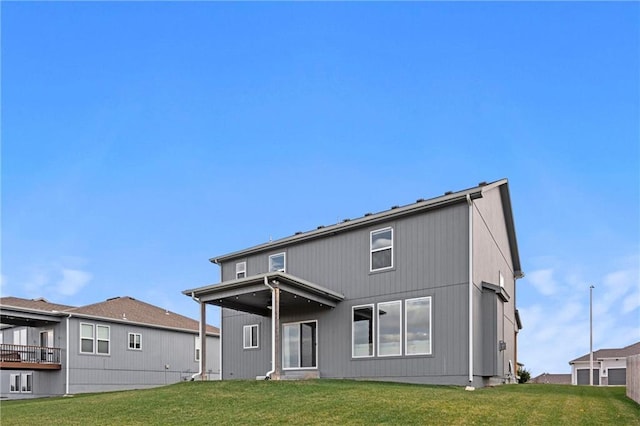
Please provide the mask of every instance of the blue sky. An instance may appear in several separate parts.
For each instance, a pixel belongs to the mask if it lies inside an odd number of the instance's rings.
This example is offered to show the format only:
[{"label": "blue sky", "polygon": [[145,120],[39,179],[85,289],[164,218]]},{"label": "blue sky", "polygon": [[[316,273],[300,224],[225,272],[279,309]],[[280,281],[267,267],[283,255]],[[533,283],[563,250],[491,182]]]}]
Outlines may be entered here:
[{"label": "blue sky", "polygon": [[[517,299],[524,325],[519,338],[519,358],[533,374],[569,372],[568,361],[589,351],[589,284],[594,284],[594,348],[625,346],[640,340],[640,147],[640,5],[636,3],[359,3],[1,2],[2,77],[2,294],[82,305],[125,294],[197,318],[198,306],[180,291],[219,281],[219,270],[208,258],[348,218],[506,177],[510,183],[521,261],[527,277],[519,281]],[[217,323],[216,309],[208,308],[210,322]]]}]

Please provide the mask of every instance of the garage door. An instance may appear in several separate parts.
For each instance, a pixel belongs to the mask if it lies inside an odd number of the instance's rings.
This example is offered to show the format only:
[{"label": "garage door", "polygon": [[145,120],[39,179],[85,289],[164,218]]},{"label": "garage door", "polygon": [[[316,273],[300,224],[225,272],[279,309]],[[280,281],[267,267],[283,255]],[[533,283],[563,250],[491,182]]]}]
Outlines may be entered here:
[{"label": "garage door", "polygon": [[[589,369],[578,369],[577,372],[577,384],[580,385],[589,385]],[[599,369],[594,368],[593,371],[593,384],[595,385],[599,385]]]},{"label": "garage door", "polygon": [[608,385],[626,385],[626,368],[610,368],[608,371]]}]

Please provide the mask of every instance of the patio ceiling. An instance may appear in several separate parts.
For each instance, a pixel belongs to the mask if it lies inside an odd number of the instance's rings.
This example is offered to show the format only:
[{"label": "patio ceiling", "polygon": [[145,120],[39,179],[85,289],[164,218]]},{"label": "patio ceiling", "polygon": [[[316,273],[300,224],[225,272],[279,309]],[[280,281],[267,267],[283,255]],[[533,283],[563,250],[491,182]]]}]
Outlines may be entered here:
[{"label": "patio ceiling", "polygon": [[271,289],[264,283],[268,282],[270,286],[279,287],[280,291],[280,312],[310,306],[325,308],[331,308],[344,299],[343,295],[321,286],[292,275],[281,272],[272,272],[234,280],[228,281],[213,285],[182,291],[185,295],[197,297],[201,302],[249,313],[265,316],[271,316]]}]

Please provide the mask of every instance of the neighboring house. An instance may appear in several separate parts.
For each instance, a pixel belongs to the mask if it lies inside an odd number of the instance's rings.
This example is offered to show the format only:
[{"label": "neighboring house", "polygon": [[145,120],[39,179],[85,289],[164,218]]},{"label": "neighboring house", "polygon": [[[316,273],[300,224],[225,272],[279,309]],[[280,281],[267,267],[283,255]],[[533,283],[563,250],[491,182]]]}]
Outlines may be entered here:
[{"label": "neighboring house", "polygon": [[[163,385],[189,379],[200,371],[200,333],[197,321],[129,297],[116,297],[100,303],[79,307],[50,303],[43,299],[26,299],[4,296],[0,301],[0,396],[12,399],[143,388]],[[206,330],[207,376],[212,379],[219,379],[219,329],[208,325]]]},{"label": "neighboring house", "polygon": [[[626,358],[630,356],[640,354],[640,342],[622,348],[612,349],[602,349],[593,352],[593,385],[599,386],[616,385],[626,385]],[[590,355],[589,353],[569,362],[572,370],[571,377],[571,384],[578,385],[589,385]]]},{"label": "neighboring house", "polygon": [[534,378],[530,381],[531,383],[544,384],[564,384],[571,385],[571,374],[557,374],[543,373],[538,376]]},{"label": "neighboring house", "polygon": [[221,268],[221,283],[183,291],[203,304],[221,306],[222,350],[222,379],[344,378],[478,386],[516,381],[517,335],[521,325],[516,305],[516,280],[522,276],[508,185],[505,179],[403,206],[334,224],[210,259]]}]

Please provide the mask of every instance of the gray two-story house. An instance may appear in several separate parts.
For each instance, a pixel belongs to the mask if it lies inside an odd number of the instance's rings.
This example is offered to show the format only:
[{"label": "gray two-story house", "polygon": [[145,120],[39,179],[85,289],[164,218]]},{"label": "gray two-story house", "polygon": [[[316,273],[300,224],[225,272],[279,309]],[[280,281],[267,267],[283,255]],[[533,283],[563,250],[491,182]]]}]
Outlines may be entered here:
[{"label": "gray two-story house", "polygon": [[[211,325],[201,328],[198,321],[130,297],[115,297],[102,302],[78,307],[52,303],[44,299],[26,299],[14,297],[1,297],[0,305],[0,398],[13,399],[68,395],[82,393],[147,388],[195,378],[219,379],[219,330]],[[207,370],[200,368],[206,355]]]},{"label": "gray two-story house", "polygon": [[201,323],[206,321],[202,304],[221,306],[221,379],[348,378],[422,383],[479,386],[516,381],[517,337],[521,324],[516,305],[516,280],[522,277],[508,183],[505,179],[433,198],[344,221],[210,259],[221,269],[221,283],[183,291],[201,304]]}]

